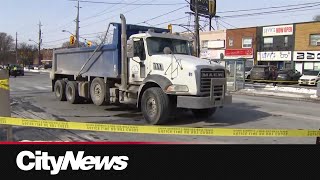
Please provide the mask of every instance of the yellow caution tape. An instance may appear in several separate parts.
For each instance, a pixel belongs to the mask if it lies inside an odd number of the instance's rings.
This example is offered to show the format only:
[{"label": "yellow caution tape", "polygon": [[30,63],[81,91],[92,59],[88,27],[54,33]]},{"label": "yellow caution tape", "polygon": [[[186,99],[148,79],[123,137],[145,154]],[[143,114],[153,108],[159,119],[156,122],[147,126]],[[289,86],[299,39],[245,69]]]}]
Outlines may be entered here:
[{"label": "yellow caution tape", "polygon": [[0,89],[9,90],[10,89],[9,86],[9,80],[7,79],[3,79],[5,80],[0,80]]},{"label": "yellow caution tape", "polygon": [[47,120],[38,120],[30,119],[14,118],[0,117],[0,124],[4,125],[21,126],[27,127],[46,128],[55,129],[76,130],[91,131],[104,132],[127,133],[143,134],[174,135],[206,136],[221,136],[244,137],[320,137],[320,130],[300,130],[278,129],[240,129],[206,128],[199,128],[177,127],[153,126],[146,126],[126,125],[104,124],[86,123],[70,122],[66,122]]},{"label": "yellow caution tape", "polygon": [[258,82],[273,83],[294,83],[298,84],[298,81],[288,81],[274,80],[256,80],[246,79],[247,81]]}]

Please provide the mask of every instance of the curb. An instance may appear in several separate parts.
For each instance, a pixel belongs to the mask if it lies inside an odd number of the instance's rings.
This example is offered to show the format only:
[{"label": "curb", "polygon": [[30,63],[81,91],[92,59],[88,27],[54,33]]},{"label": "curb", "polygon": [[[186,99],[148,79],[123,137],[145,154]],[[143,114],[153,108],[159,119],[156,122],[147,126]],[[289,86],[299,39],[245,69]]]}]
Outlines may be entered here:
[{"label": "curb", "polygon": [[316,103],[320,103],[320,98],[315,99],[313,98],[301,98],[287,97],[283,96],[267,95],[254,93],[238,92],[231,92],[231,94],[236,95],[242,95],[256,97],[269,97],[277,99],[290,100],[298,101],[311,102]]}]

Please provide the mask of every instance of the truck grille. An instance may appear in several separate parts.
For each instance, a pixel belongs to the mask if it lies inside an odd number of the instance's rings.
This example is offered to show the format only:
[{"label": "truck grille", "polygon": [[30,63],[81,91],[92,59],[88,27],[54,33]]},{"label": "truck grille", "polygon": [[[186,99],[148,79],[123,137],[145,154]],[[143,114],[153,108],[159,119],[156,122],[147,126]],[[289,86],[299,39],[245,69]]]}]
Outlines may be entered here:
[{"label": "truck grille", "polygon": [[[225,72],[223,69],[219,69],[214,71],[210,69],[202,69],[201,72],[201,79],[200,92],[204,93],[206,92],[210,93],[211,85],[211,79],[225,78]],[[223,94],[223,85],[216,85],[218,86],[213,86],[214,90],[214,96],[222,96]]]}]

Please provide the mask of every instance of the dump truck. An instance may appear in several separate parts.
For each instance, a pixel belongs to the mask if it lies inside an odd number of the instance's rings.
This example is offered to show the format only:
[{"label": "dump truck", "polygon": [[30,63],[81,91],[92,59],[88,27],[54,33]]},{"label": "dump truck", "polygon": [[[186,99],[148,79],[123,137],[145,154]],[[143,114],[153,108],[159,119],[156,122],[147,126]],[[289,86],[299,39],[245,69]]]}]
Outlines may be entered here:
[{"label": "dump truck", "polygon": [[226,87],[226,71],[224,67],[212,61],[201,59],[192,55],[192,39],[178,33],[173,33],[165,29],[127,24],[125,16],[120,14],[121,23],[110,23],[106,32],[102,43],[94,47],[55,49],[53,54],[52,69],[50,76],[52,83],[52,90],[59,101],[67,101],[73,104],[80,103],[84,100],[88,100],[98,106],[118,104],[134,105],[141,111],[144,118],[148,124],[157,125],[164,124],[168,122],[172,113],[178,108],[187,109],[191,110],[196,117],[203,118],[207,118],[213,115],[218,108],[222,108],[226,105],[232,103],[232,96],[228,94]]}]

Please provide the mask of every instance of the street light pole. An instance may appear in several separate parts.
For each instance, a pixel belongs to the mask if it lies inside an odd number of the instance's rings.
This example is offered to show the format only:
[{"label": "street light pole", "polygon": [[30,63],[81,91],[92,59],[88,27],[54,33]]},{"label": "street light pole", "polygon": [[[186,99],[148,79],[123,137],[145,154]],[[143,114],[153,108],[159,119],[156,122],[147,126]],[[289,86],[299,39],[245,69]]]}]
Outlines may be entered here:
[{"label": "street light pole", "polygon": [[42,27],[41,22],[39,22],[39,36],[38,51],[38,65],[41,65],[41,48],[42,38],[41,35],[42,37],[41,27],[41,25]]}]

